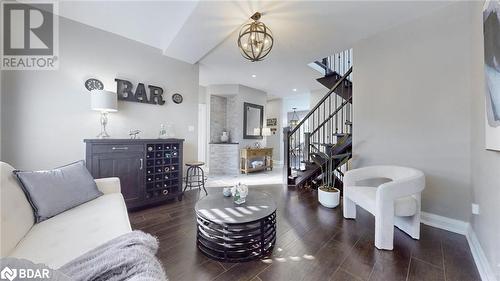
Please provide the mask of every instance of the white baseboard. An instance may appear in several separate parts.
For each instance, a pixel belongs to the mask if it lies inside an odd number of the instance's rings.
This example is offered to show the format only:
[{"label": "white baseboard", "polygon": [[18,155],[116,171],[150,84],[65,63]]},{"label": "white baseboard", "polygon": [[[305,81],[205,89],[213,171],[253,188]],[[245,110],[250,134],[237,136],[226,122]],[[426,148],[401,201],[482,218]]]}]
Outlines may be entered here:
[{"label": "white baseboard", "polygon": [[469,226],[466,236],[470,249],[479,272],[482,280],[485,281],[497,281],[497,280],[493,271],[482,248],[478,239],[472,227]]},{"label": "white baseboard", "polygon": [[473,258],[482,280],[485,281],[497,281],[497,280],[475,233],[469,223],[464,221],[453,219],[430,213],[425,212],[421,212],[421,222],[427,225],[446,230],[466,236]]},{"label": "white baseboard", "polygon": [[456,233],[466,235],[469,227],[469,223],[459,220],[453,219],[446,217],[430,213],[425,212],[421,212],[421,222],[424,224],[442,229],[450,231]]}]

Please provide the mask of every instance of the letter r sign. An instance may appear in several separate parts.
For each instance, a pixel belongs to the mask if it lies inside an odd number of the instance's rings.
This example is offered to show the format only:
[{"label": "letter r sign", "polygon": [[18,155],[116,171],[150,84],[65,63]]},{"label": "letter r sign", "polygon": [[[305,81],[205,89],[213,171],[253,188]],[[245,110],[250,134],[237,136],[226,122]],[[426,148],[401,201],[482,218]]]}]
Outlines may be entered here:
[{"label": "letter r sign", "polygon": [[0,49],[0,67],[4,70],[53,70],[58,68],[59,57],[59,53],[58,3],[54,0],[24,0],[21,2],[10,0],[0,0],[0,24],[1,38]]},{"label": "letter r sign", "polygon": [[4,55],[37,55],[44,56],[53,55],[54,51],[54,17],[53,10],[54,4],[50,3],[37,4],[35,3],[27,3],[5,2],[3,5],[3,45]]}]

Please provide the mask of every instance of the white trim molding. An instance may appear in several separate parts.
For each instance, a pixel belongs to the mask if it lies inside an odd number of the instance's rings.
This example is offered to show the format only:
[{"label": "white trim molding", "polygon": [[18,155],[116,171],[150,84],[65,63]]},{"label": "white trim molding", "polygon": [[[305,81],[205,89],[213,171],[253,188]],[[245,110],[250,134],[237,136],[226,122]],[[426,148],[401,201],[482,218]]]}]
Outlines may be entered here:
[{"label": "white trim molding", "polygon": [[459,220],[453,219],[446,217],[430,213],[425,212],[421,212],[421,222],[424,224],[449,231],[460,234],[465,235],[467,234],[470,223]]},{"label": "white trim molding", "polygon": [[468,231],[466,235],[467,240],[476,265],[480,274],[482,280],[485,281],[497,281],[497,280],[488,260],[472,227],[469,225]]},{"label": "white trim molding", "polygon": [[426,212],[421,212],[421,222],[424,224],[456,233],[464,235],[466,238],[472,254],[473,258],[482,280],[485,281],[497,281],[492,269],[481,246],[477,237],[470,223]]}]

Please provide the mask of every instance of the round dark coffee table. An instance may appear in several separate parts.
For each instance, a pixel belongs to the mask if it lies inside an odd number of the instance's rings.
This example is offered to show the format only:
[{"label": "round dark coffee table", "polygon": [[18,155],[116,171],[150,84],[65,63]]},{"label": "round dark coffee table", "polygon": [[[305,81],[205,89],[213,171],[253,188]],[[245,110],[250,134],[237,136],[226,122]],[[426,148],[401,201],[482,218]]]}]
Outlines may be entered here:
[{"label": "round dark coffee table", "polygon": [[231,262],[240,262],[252,260],[262,257],[273,248],[276,240],[276,204],[270,195],[266,193],[258,191],[250,190],[245,203],[239,205],[234,203],[232,197],[225,197],[220,193],[212,194],[205,197],[196,203],[195,208],[197,216],[197,245],[200,251],[209,257],[218,261]]}]

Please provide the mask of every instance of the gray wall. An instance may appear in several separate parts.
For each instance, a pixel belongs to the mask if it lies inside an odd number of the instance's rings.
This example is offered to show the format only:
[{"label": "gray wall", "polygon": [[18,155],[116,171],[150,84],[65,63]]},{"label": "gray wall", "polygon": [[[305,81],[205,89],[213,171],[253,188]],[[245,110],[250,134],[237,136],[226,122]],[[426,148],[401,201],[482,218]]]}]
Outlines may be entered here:
[{"label": "gray wall", "polygon": [[471,47],[469,41],[470,24],[467,20],[469,7],[467,3],[457,3],[419,19],[396,27],[364,40],[354,46],[354,75],[353,102],[354,106],[353,135],[353,167],[381,164],[390,164],[414,167],[425,172],[427,184],[423,194],[422,207],[424,211],[469,222],[471,210],[471,132],[470,107],[471,101],[469,72]]},{"label": "gray wall", "polygon": [[[99,131],[99,114],[90,110],[90,96],[83,84],[88,77],[95,77],[104,82],[106,89],[116,91],[115,77],[128,79],[136,86],[138,81],[164,87],[166,104],[162,106],[119,101],[119,112],[110,114],[109,133],[114,137],[128,137],[128,130],[133,128],[142,130],[141,138],[157,138],[160,124],[168,122],[172,123],[178,137],[185,138],[185,160],[197,160],[197,142],[198,66],[189,64],[163,56],[161,51],[122,37],[61,18],[60,22],[60,68],[56,71],[2,71],[2,107],[1,112],[2,160],[22,169],[45,169],[84,158],[84,149],[83,138],[94,138]],[[185,102],[178,105],[171,102],[171,95],[176,92],[182,93]]]},{"label": "gray wall", "polygon": [[[463,2],[453,4],[423,18],[392,29],[360,42],[354,47],[354,167],[376,164],[393,164],[413,166],[426,172],[427,185],[423,198],[423,211],[470,222],[496,278],[500,280],[500,204],[500,152],[485,150],[485,92],[483,61],[482,2]],[[471,202],[479,204],[481,214],[471,216]]]},{"label": "gray wall", "polygon": [[472,47],[470,66],[471,79],[472,131],[471,155],[472,157],[472,172],[473,202],[479,204],[480,208],[480,214],[472,217],[472,226],[489,261],[492,269],[498,281],[500,278],[500,173],[500,151],[485,151],[485,108],[483,54],[482,11],[482,3],[477,3],[470,8],[472,33],[470,40]]},{"label": "gray wall", "polygon": [[[273,147],[273,156],[274,164],[282,164],[283,162],[282,154],[283,146],[283,138],[282,115],[282,99],[276,99],[267,101],[266,108],[266,114],[265,119],[276,118],[277,120],[277,126],[273,127],[270,126],[270,128],[276,128],[276,134],[266,137],[266,147]],[[264,127],[266,127],[266,120],[264,120]]]},{"label": "gray wall", "polygon": [[[243,139],[243,104],[246,102],[264,106],[264,119],[266,115],[266,106],[267,94],[262,91],[241,85],[228,84],[226,85],[211,85],[207,87],[209,96],[217,95],[227,98],[226,111],[226,128],[229,132],[231,142],[239,143],[241,148],[245,147],[249,145],[253,145],[256,141],[262,143],[260,144],[265,145],[264,140],[247,139]],[[212,109],[210,109],[210,113],[212,114]],[[210,120],[212,120],[212,116],[210,116]]]},{"label": "gray wall", "polygon": [[[233,140],[240,143],[240,148],[252,145],[256,142],[258,142],[263,146],[265,146],[265,140],[247,139],[243,139],[243,115],[244,111],[243,108],[245,102],[260,105],[264,107],[264,119],[266,115],[266,111],[267,93],[262,91],[241,85],[239,85],[239,93],[237,97],[233,102],[232,109],[232,115],[230,115],[228,110],[228,118],[231,118],[231,120],[239,120],[234,122],[240,123],[235,128],[234,138]],[[265,127],[265,121],[263,119],[264,125]]]}]

